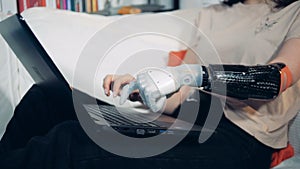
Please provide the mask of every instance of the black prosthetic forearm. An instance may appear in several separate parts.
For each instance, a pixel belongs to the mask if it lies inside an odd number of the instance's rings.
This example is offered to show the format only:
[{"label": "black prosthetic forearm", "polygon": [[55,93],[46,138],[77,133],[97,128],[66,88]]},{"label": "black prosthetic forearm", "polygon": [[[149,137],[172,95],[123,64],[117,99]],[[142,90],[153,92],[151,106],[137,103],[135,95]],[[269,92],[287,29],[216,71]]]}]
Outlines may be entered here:
[{"label": "black prosthetic forearm", "polygon": [[281,63],[274,63],[276,64],[264,65],[253,66],[233,65],[210,65],[204,70],[208,76],[204,78],[202,86],[206,90],[218,94],[224,95],[235,98],[240,99],[250,99],[248,98],[257,99],[273,99],[278,96],[280,92],[281,82],[281,69],[285,67],[285,64]]}]

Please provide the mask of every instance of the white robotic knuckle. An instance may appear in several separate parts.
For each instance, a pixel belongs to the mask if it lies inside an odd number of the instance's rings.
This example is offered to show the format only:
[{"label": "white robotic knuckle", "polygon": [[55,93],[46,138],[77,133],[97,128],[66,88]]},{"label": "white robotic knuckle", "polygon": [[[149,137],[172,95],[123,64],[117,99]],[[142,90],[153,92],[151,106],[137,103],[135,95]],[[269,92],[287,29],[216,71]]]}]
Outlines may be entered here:
[{"label": "white robotic knuckle", "polygon": [[145,75],[143,74],[138,74],[137,77],[137,79],[142,80],[140,79],[144,79]]},{"label": "white robotic knuckle", "polygon": [[190,75],[188,75],[182,79],[182,83],[185,85],[191,84],[193,81],[192,76]]},{"label": "white robotic knuckle", "polygon": [[152,94],[152,98],[159,98],[161,95],[159,91],[154,91]]}]

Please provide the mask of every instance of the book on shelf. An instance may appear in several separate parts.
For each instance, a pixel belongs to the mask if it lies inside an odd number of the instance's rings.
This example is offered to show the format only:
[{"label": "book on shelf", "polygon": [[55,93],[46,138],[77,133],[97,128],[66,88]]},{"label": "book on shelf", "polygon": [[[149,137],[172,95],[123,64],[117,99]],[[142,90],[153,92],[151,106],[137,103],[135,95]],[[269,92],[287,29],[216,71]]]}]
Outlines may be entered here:
[{"label": "book on shelf", "polygon": [[79,12],[85,12],[89,13],[96,12],[99,10],[99,5],[98,5],[100,0],[17,0],[18,12],[20,13],[29,8],[36,7],[48,7],[52,8],[61,9]]},{"label": "book on shelf", "polygon": [[98,0],[92,0],[92,12],[97,12],[98,10]]},{"label": "book on shelf", "polygon": [[17,1],[18,7],[18,12],[20,12],[24,11],[24,10],[32,7],[41,6],[46,6],[46,0],[19,0]]},{"label": "book on shelf", "polygon": [[86,12],[90,13],[95,12],[97,12],[99,9],[99,5],[97,4],[99,4],[98,0],[85,0],[85,6]]}]

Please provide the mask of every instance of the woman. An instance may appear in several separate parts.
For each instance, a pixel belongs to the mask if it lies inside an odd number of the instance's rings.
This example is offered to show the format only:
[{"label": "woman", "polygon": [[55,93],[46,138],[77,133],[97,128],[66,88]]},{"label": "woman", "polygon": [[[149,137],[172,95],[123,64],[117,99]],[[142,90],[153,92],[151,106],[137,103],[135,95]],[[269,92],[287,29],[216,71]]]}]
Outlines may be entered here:
[{"label": "woman", "polygon": [[[225,1],[224,3],[232,7],[226,7],[218,5],[212,6],[201,11],[195,25],[211,40],[219,54],[224,64],[239,65],[252,65],[254,69],[257,64],[267,66],[282,63],[289,69],[289,80],[281,79],[285,83],[275,100],[271,95],[271,101],[259,101],[257,97],[253,99],[228,101],[226,104],[224,112],[227,119],[248,133],[250,137],[254,136],[254,138],[267,147],[276,149],[286,147],[287,143],[287,133],[288,121],[293,118],[299,109],[298,103],[299,95],[299,79],[300,75],[299,58],[300,54],[299,45],[299,2],[291,1],[269,1],[248,0],[244,1]],[[104,85],[105,91],[112,90],[116,96],[120,94],[121,86],[133,80],[133,77],[127,75],[121,76],[108,75],[104,80]],[[163,110],[156,110],[171,113],[185,100],[187,87],[185,87],[168,99]],[[199,62],[190,49],[185,56],[184,63],[188,64]],[[230,96],[234,98],[244,97],[238,93],[248,94],[243,91],[244,85],[241,89],[235,88]],[[147,81],[140,86],[151,85],[149,81],[153,80],[148,76],[149,82],[146,78],[136,80],[139,81]],[[155,103],[148,103],[147,98],[143,98],[144,103],[149,107],[154,106],[153,110],[155,110]],[[230,86],[234,77],[232,77],[231,81],[227,86],[227,97],[230,93]],[[251,90],[253,95],[260,95],[251,89],[247,88],[247,90]],[[144,93],[148,88],[139,88]],[[110,90],[110,84],[114,81],[114,86]],[[174,77],[174,70],[168,69]],[[197,46],[197,36],[194,45]],[[270,75],[265,77],[271,79]],[[243,83],[239,78],[239,83]],[[177,96],[182,94],[182,98]],[[283,74],[283,68],[280,73]],[[142,96],[146,95],[142,92]],[[154,100],[159,98],[151,98]],[[261,92],[266,96],[266,93]],[[198,76],[197,74],[192,74]]]},{"label": "woman", "polygon": [[[273,101],[260,102],[249,100],[242,101],[242,107],[236,106],[236,101],[227,103],[224,111],[225,115],[220,122],[215,132],[207,141],[202,144],[190,146],[183,143],[169,151],[157,156],[147,158],[135,159],[120,157],[105,151],[91,141],[85,134],[76,119],[74,111],[70,104],[51,98],[58,98],[62,94],[59,90],[55,93],[44,90],[45,86],[34,86],[26,95],[18,106],[3,138],[0,145],[0,167],[5,168],[65,168],[98,168],[103,166],[113,168],[162,168],[256,168],[265,169],[270,168],[272,153],[277,149],[285,147],[287,143],[287,122],[294,117],[299,107],[295,107],[299,101],[300,56],[300,33],[299,29],[300,23],[300,1],[261,1],[257,0],[233,1],[228,0],[222,5],[218,5],[202,9],[195,24],[205,32],[209,37],[219,53],[224,63],[255,65],[260,64],[283,63],[290,70],[292,78],[292,86],[284,84],[285,88]],[[131,75],[121,75],[117,76],[109,75],[104,79],[104,88],[108,96],[111,89],[115,95],[119,94],[122,86],[134,80]],[[167,101],[164,111],[171,114],[184,100],[186,96],[180,97],[182,92],[190,88],[182,86],[178,93],[173,94]],[[192,52],[188,51],[184,59],[184,63],[194,63],[198,61]],[[29,123],[24,123],[24,119],[28,119]],[[198,45],[196,37],[194,45]],[[72,102],[71,95],[68,102]],[[109,88],[113,82],[113,88]]]}]

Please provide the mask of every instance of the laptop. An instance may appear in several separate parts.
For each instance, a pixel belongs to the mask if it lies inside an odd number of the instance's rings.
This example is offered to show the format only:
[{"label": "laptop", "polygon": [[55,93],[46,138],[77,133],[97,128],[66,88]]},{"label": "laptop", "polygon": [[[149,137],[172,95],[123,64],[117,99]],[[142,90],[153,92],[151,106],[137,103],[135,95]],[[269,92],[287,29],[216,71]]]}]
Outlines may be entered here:
[{"label": "laptop", "polygon": [[[36,84],[50,84],[55,85],[74,96],[74,106],[79,120],[82,119],[90,119],[90,127],[95,128],[96,125],[98,130],[105,130],[108,128],[112,128],[116,131],[122,134],[134,137],[150,137],[161,134],[178,135],[193,136],[199,137],[200,132],[206,132],[210,133],[215,132],[209,129],[205,129],[200,126],[188,122],[184,118],[184,114],[182,119],[175,118],[167,115],[154,113],[141,113],[122,108],[119,108],[96,99],[95,98],[75,89],[71,89],[68,83],[45,50],[27,24],[24,18],[19,14],[15,14],[0,23],[0,32],[3,37],[34,80]],[[184,107],[185,113],[188,113],[199,109],[199,103],[191,101],[181,106]]]}]

